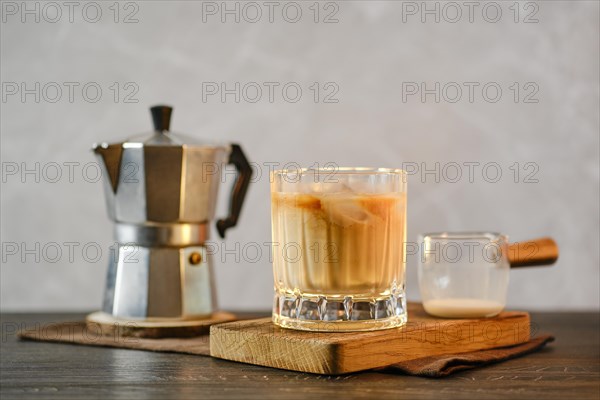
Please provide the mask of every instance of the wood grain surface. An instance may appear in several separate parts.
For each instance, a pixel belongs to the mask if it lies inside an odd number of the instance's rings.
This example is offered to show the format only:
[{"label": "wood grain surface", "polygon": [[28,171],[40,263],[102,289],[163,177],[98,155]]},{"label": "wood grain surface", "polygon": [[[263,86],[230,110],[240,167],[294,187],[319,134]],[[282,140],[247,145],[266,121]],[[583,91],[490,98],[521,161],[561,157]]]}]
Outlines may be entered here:
[{"label": "wood grain surface", "polygon": [[558,260],[559,254],[559,248],[555,241],[551,238],[547,237],[535,239],[510,244],[508,251],[508,257],[511,268],[549,265],[553,264]]},{"label": "wood grain surface", "polygon": [[267,318],[213,325],[210,330],[210,348],[212,357],[296,371],[337,375],[380,367],[419,358],[442,354],[457,353],[514,345],[528,341],[530,337],[530,321],[528,312],[506,311],[493,318],[473,319],[445,319],[428,316],[420,304],[413,303],[408,306],[409,323],[402,328],[363,332],[312,332],[278,328]]},{"label": "wood grain surface", "polygon": [[[598,399],[600,391],[600,351],[599,316],[597,312],[555,313],[531,313],[533,335],[539,331],[553,333],[557,340],[550,346],[531,355],[482,368],[463,372],[438,380],[370,371],[339,376],[326,376],[281,370],[191,355],[37,342],[17,341],[16,331],[55,322],[84,320],[85,314],[0,314],[2,333],[0,352],[0,397],[4,400],[19,399],[261,399],[279,400],[312,398],[375,399],[515,399]],[[250,317],[268,316],[267,312]]]}]

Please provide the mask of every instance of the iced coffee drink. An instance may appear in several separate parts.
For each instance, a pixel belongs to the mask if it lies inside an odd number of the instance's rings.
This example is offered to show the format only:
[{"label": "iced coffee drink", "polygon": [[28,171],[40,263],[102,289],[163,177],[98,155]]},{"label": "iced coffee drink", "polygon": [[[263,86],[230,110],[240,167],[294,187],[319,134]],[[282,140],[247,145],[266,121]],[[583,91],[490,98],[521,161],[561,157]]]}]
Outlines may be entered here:
[{"label": "iced coffee drink", "polygon": [[299,329],[327,331],[370,330],[400,326],[406,321],[404,285],[406,207],[405,174],[399,170],[377,169],[338,169],[331,171],[309,169],[297,171],[277,171],[273,173],[271,198],[272,204],[273,259],[275,290],[273,321],[280,326]]}]

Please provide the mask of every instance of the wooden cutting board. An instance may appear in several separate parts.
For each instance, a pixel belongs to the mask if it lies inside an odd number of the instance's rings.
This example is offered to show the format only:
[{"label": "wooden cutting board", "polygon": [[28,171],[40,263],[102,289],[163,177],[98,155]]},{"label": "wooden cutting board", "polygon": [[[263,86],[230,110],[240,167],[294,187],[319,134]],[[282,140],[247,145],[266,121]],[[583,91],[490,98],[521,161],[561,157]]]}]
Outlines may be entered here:
[{"label": "wooden cutting board", "polygon": [[436,355],[472,351],[513,345],[530,340],[530,320],[528,312],[504,311],[494,318],[474,319],[443,319],[427,315],[420,304],[408,304],[408,322],[404,327],[370,332],[352,332],[344,333],[312,332],[284,329],[274,325],[269,318],[233,322],[210,326],[210,350],[211,356],[234,361],[296,371],[333,375],[342,374],[386,366],[404,361]]}]

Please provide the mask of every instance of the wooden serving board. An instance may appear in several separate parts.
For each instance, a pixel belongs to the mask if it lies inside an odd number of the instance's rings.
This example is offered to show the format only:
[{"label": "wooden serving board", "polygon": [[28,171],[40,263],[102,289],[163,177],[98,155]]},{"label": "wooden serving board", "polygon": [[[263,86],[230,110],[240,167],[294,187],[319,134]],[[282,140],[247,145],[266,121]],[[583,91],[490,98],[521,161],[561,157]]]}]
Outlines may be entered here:
[{"label": "wooden serving board", "polygon": [[420,304],[408,304],[408,322],[404,327],[379,331],[338,333],[301,331],[281,328],[273,324],[269,318],[233,322],[210,326],[210,356],[229,360],[283,369],[313,373],[335,375],[388,366],[396,363],[435,355],[465,352],[513,345],[526,342],[530,339],[530,320],[528,312],[506,311],[493,318],[475,319],[445,319],[428,316]]}]

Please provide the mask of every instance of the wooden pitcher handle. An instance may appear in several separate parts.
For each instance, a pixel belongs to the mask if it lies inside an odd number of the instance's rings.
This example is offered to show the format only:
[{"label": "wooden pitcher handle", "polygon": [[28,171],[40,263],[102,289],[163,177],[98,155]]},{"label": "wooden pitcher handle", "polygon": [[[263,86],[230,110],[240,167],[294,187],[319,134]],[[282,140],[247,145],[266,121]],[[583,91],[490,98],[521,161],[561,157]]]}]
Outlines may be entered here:
[{"label": "wooden pitcher handle", "polygon": [[511,267],[522,267],[548,265],[555,263],[558,258],[559,254],[558,246],[552,238],[546,237],[515,243],[509,245],[508,259]]}]

